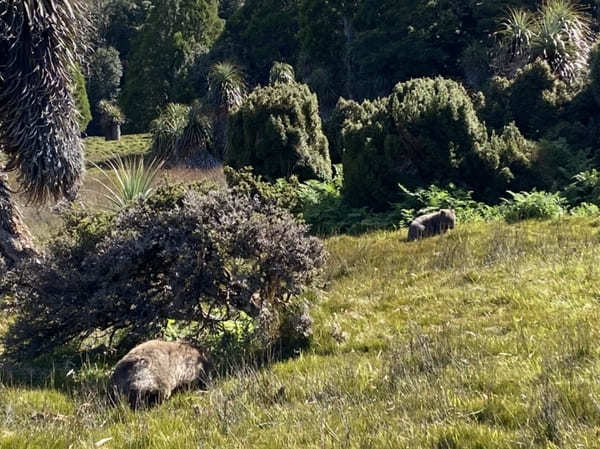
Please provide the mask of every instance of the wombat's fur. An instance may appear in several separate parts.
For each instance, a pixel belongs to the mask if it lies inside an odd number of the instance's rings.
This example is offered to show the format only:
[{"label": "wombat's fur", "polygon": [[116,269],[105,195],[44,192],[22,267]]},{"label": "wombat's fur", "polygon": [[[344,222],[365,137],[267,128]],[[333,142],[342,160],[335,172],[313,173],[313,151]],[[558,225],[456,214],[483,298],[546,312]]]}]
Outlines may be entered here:
[{"label": "wombat's fur", "polygon": [[198,381],[205,382],[208,368],[207,356],[201,351],[186,343],[151,340],[135,347],[117,363],[109,384],[109,396],[112,402],[117,402],[120,396],[125,396],[131,407],[135,409],[141,405],[153,405],[169,398],[173,391],[181,387],[188,386]]},{"label": "wombat's fur", "polygon": [[454,228],[456,220],[454,209],[442,209],[437,212],[419,216],[410,223],[408,234],[408,240],[410,241],[430,236],[444,233],[449,229]]}]

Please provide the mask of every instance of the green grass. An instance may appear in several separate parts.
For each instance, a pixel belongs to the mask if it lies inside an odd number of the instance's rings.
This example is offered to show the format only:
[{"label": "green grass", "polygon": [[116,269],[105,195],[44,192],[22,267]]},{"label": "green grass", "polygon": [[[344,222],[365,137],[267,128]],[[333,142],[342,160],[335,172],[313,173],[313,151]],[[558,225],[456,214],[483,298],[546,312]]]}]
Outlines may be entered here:
[{"label": "green grass", "polygon": [[107,141],[102,137],[89,137],[85,139],[85,150],[86,160],[90,162],[99,163],[113,158],[118,155],[122,156],[137,155],[144,154],[149,151],[152,141],[150,134],[134,134],[132,135],[123,135],[119,141]]},{"label": "green grass", "polygon": [[106,408],[102,387],[111,367],[89,363],[67,376],[73,366],[54,366],[53,375],[34,382],[0,381],[0,449],[93,448],[95,443],[110,437],[105,448],[320,448],[324,447],[470,449],[499,448],[600,448],[600,380],[599,323],[600,315],[600,220],[567,218],[558,221],[464,225],[443,236],[406,244],[405,232],[380,232],[358,237],[338,237],[327,240],[330,258],[325,277],[326,285],[315,307],[315,340],[310,350],[297,358],[215,381],[208,391],[180,393],[158,408],[134,413],[123,407]]}]

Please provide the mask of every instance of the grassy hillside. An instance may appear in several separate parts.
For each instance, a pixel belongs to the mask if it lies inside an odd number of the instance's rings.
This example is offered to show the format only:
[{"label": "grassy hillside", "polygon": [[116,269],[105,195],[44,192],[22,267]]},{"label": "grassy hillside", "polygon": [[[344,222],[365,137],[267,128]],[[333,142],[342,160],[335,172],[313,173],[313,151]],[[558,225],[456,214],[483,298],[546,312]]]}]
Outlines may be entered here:
[{"label": "grassy hillside", "polygon": [[54,366],[53,375],[43,375],[42,387],[35,381],[4,380],[0,385],[0,447],[8,449],[91,448],[100,446],[107,448],[317,448],[328,447],[375,448],[599,448],[600,404],[598,325],[600,314],[600,220],[565,219],[554,222],[531,222],[515,225],[499,223],[462,226],[447,235],[407,244],[402,233],[376,233],[360,237],[338,237],[326,242],[330,253],[325,289],[317,294],[315,340],[311,349],[299,358],[273,364],[261,370],[248,369],[233,377],[216,380],[207,392],[184,392],[156,409],[134,413],[124,408],[107,408],[100,389],[111,366],[89,362],[80,369],[69,365]]}]

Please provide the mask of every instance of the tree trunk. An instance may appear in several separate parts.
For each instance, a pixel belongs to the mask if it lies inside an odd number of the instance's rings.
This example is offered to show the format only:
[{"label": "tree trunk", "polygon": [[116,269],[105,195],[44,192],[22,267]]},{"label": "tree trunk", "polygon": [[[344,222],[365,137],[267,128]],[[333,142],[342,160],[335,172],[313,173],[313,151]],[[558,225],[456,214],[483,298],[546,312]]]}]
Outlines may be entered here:
[{"label": "tree trunk", "polygon": [[120,124],[116,123],[115,123],[108,125],[105,130],[105,140],[110,141],[116,141],[120,140],[121,135],[121,131]]},{"label": "tree trunk", "polygon": [[31,236],[25,224],[22,220],[19,210],[14,202],[4,176],[0,176],[0,259],[3,259],[6,266],[10,268],[25,258],[36,255],[36,253]]}]

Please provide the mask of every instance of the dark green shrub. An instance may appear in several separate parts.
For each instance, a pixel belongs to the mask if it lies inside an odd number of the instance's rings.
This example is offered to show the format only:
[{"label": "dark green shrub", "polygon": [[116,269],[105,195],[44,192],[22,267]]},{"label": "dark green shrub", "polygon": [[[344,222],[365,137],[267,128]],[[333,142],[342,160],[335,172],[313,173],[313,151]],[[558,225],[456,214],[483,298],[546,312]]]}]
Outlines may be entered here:
[{"label": "dark green shrub", "polygon": [[513,120],[526,138],[538,138],[555,124],[561,113],[561,107],[568,101],[567,87],[552,72],[548,63],[539,59],[518,70],[514,78],[510,80],[497,77],[492,79],[484,88],[485,104],[480,113],[481,118],[494,129],[498,130]]},{"label": "dark green shrub", "polygon": [[74,83],[74,97],[78,115],[79,128],[81,132],[85,131],[92,118],[86,86],[85,78],[79,69],[75,69],[73,77]]},{"label": "dark green shrub", "polygon": [[336,106],[327,119],[323,122],[323,130],[328,140],[329,144],[330,157],[333,164],[337,164],[342,163],[344,150],[344,145],[342,137],[342,133],[346,121],[356,122],[361,112],[361,105],[353,100],[347,100],[343,98],[339,98]]},{"label": "dark green shrub", "polygon": [[272,183],[267,182],[259,175],[254,175],[252,167],[245,167],[239,170],[235,170],[225,165],[224,172],[227,184],[230,188],[236,191],[252,197],[256,196],[263,202],[269,204],[273,204],[290,212],[295,216],[300,216],[302,209],[302,202],[300,196],[300,184],[297,178],[293,176],[287,179],[278,179]]},{"label": "dark green shrub", "polygon": [[503,203],[501,206],[501,211],[505,218],[509,222],[514,222],[527,219],[551,219],[560,217],[566,212],[565,208],[566,200],[558,193],[550,193],[542,191],[534,191],[528,192],[521,192],[517,193],[509,191],[507,193],[512,197],[509,199],[503,199]]},{"label": "dark green shrub", "polygon": [[172,320],[188,329],[188,339],[199,341],[207,334],[217,334],[238,320],[260,322],[267,316],[273,317],[267,323],[280,324],[280,314],[317,275],[325,260],[323,245],[319,240],[307,236],[307,227],[296,222],[288,213],[277,207],[226,189],[217,189],[202,195],[188,192],[181,206],[169,209],[153,208],[145,202],[116,214],[109,231],[95,241],[87,241],[93,248],[89,251],[80,249],[77,241],[67,236],[60,237],[50,245],[42,263],[35,261],[27,262],[2,280],[15,297],[16,319],[3,336],[6,358],[35,357],[68,342],[94,344],[93,337],[110,336],[109,343],[118,335],[126,335],[131,344],[162,335]]},{"label": "dark green shrub", "polygon": [[564,137],[553,140],[542,139],[536,145],[536,150],[531,158],[532,176],[535,180],[535,186],[550,191],[555,191],[560,190],[569,184],[575,175],[590,168],[590,150],[587,148],[579,148],[570,146]]},{"label": "dark green shrub", "polygon": [[331,167],[327,139],[323,133],[316,96],[312,94],[306,85],[295,83],[277,83],[272,86],[257,88],[248,96],[239,109],[230,115],[228,128],[227,145],[225,161],[234,168],[252,166],[257,173],[272,179],[283,178],[296,175],[301,179],[331,179]]},{"label": "dark green shrub", "polygon": [[[511,165],[515,162],[521,163],[527,160],[526,148],[505,148],[504,143],[509,140],[509,134],[518,133],[517,128],[511,128],[504,138],[489,139],[485,125],[479,121],[472,102],[462,86],[452,80],[422,78],[398,84],[389,97],[372,102],[363,102],[361,112],[352,121],[346,120],[343,133],[345,179],[344,184],[345,198],[354,206],[365,206],[383,210],[399,199],[398,183],[411,187],[434,184],[443,185],[450,182],[475,191],[479,197],[494,198],[506,189],[512,179]],[[518,150],[523,154],[512,154]]]},{"label": "dark green shrub", "polygon": [[600,172],[595,169],[591,169],[579,173],[572,178],[572,182],[565,187],[563,194],[571,206],[575,206],[584,203],[596,205],[600,205]]}]

